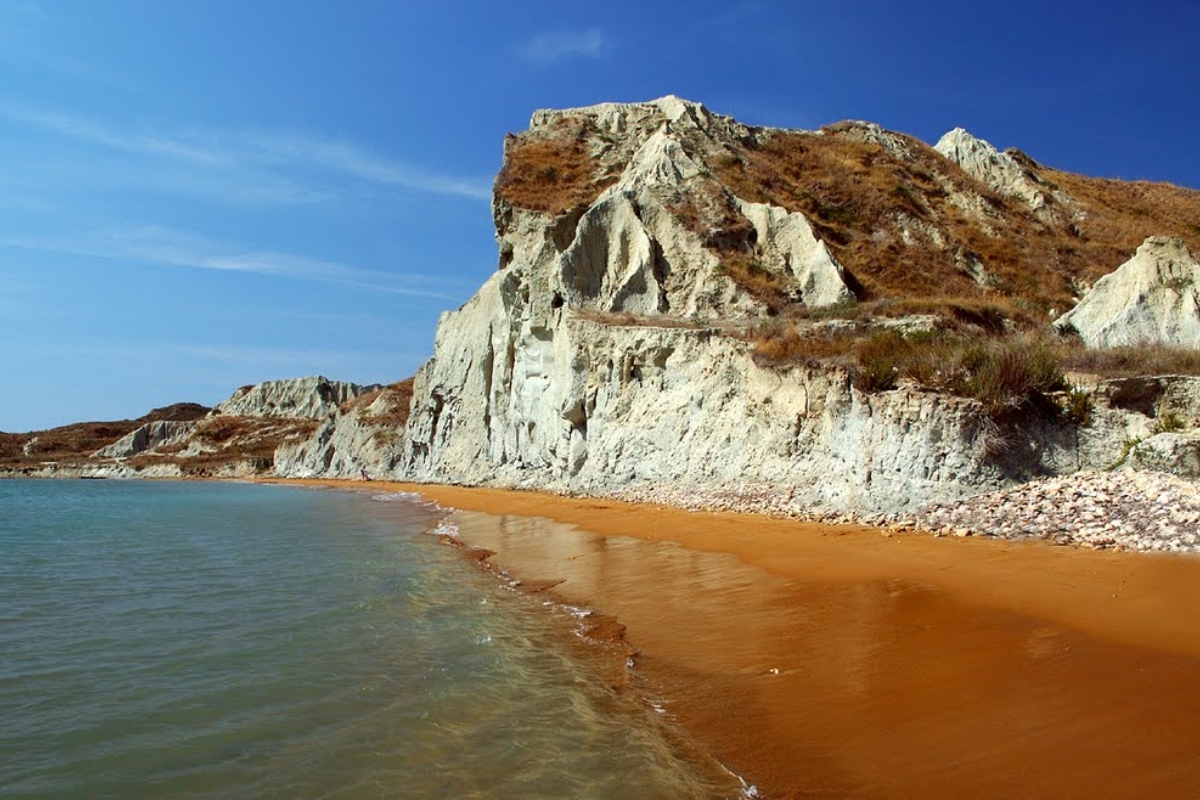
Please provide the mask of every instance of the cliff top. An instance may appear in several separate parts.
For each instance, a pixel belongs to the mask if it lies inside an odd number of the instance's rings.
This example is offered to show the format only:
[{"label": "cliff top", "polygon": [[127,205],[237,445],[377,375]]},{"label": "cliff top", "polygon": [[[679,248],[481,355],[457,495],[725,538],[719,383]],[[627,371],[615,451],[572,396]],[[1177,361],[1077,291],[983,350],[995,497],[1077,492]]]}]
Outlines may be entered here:
[{"label": "cliff top", "polygon": [[1200,253],[1200,192],[1161,183],[1094,178],[1057,170],[1014,150],[1003,152],[958,127],[933,146],[868,122],[848,121],[809,131],[747,126],[690,101],[670,96],[643,103],[606,103],[581,108],[535,111],[527,131],[506,138],[504,165],[494,184],[498,222],[512,208],[568,219],[578,215],[640,164],[655,137],[666,138],[698,169],[662,195],[670,207],[726,265],[729,276],[776,314],[788,306],[786,292],[772,286],[770,271],[754,268],[762,257],[756,232],[737,201],[767,204],[804,215],[846,273],[846,281],[859,303],[875,304],[872,310],[883,315],[929,311],[976,319],[989,317],[1022,327],[1041,325],[1068,310],[1100,278],[1128,259],[1148,236],[1175,236]]}]

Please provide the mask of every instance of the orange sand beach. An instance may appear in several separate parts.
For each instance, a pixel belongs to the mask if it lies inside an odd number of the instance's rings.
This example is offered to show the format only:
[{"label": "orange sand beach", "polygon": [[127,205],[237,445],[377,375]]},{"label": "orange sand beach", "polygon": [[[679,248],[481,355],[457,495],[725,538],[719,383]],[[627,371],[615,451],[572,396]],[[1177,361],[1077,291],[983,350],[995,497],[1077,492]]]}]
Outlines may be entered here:
[{"label": "orange sand beach", "polygon": [[742,514],[686,512],[675,508],[527,492],[382,482],[274,481],[312,486],[414,492],[454,509],[464,544],[492,551],[486,560],[534,589],[617,618],[636,657],[634,670],[640,689],[656,699],[694,742],[769,797],[1192,797],[1200,791],[1200,558],[1092,551],[998,540],[938,538],[848,526],[833,527]]}]

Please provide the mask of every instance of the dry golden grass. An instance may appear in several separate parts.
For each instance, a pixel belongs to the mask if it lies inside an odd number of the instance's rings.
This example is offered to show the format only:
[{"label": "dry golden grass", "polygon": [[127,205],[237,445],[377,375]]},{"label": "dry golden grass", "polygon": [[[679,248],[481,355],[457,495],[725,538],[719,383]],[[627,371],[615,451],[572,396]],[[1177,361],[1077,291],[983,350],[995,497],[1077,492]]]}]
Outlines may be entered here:
[{"label": "dry golden grass", "polygon": [[494,188],[496,195],[519,207],[556,215],[589,205],[603,190],[617,180],[617,174],[607,169],[602,161],[591,156],[588,142],[596,133],[585,120],[564,118],[553,129],[528,132],[507,138],[503,166],[496,179]]},{"label": "dry golden grass", "polygon": [[[95,451],[114,442],[146,423],[157,421],[189,421],[201,418],[209,411],[208,407],[193,403],[179,403],[153,410],[134,420],[76,423],[47,430],[25,433],[0,433],[0,464],[11,466],[57,462],[74,463],[83,461]],[[24,445],[35,437],[38,441],[31,446],[28,456],[24,451]]]},{"label": "dry golden grass", "polygon": [[220,447],[232,456],[251,457],[273,455],[275,448],[286,441],[293,441],[311,435],[320,424],[319,420],[275,417],[248,417],[220,415],[202,420],[197,426],[193,436],[204,445]]},{"label": "dry golden grass", "polygon": [[797,301],[789,290],[788,283],[783,276],[763,268],[757,259],[742,252],[723,253],[719,267],[721,272],[763,305],[769,315],[774,316],[788,309]]},{"label": "dry golden grass", "polygon": [[[861,286],[860,299],[948,296],[959,298],[1004,297],[1026,317],[1043,318],[1052,310],[1060,312],[1072,306],[1079,287],[1115,269],[1150,234],[1178,235],[1200,250],[1200,193],[1168,185],[1098,180],[1042,168],[1023,158],[1033,174],[1073,196],[1086,213],[1081,221],[1073,220],[1073,209],[1058,207],[1059,223],[1040,220],[1018,199],[1000,197],[920,141],[902,136],[912,159],[897,158],[880,145],[857,138],[851,125],[827,128],[822,136],[786,131],[772,135],[761,147],[715,159],[716,176],[741,197],[772,203],[805,214],[834,253]],[[988,229],[950,202],[947,186],[956,193],[979,195],[989,210]],[[980,261],[991,280],[983,287],[962,267],[968,257]],[[939,231],[942,242],[920,230],[925,223]],[[899,233],[902,219],[910,230],[907,244]]]},{"label": "dry golden grass", "polygon": [[1170,235],[1182,237],[1194,253],[1200,256],[1200,192],[1163,183],[1095,178],[1039,167],[1035,171],[1045,180],[1058,186],[1077,200],[1086,211],[1086,217],[1076,224],[1078,234],[1074,243],[1081,261],[1093,267],[1085,272],[1092,281],[1112,270],[1130,256],[1147,236]]},{"label": "dry golden grass", "polygon": [[1087,349],[1077,342],[1064,342],[1059,345],[1058,351],[1063,370],[1097,375],[1106,378],[1118,378],[1145,375],[1181,375],[1200,376],[1200,350],[1159,345],[1148,345],[1121,347],[1105,349]]},{"label": "dry golden grass", "polygon": [[[913,158],[900,159],[878,144],[857,139],[849,126],[834,126],[821,135],[792,132],[775,133],[758,149],[745,151],[736,161],[724,160],[717,169],[718,177],[740,195],[806,214],[821,237],[861,286],[860,300],[939,295],[977,297],[987,293],[962,266],[963,258],[978,257],[998,280],[1016,284],[1030,256],[1019,252],[1020,244],[1034,236],[1040,223],[1030,214],[973,180],[925,144],[902,136]],[[958,192],[979,194],[996,215],[998,236],[989,236],[952,203],[943,182]],[[944,238],[941,244],[923,230],[925,224],[939,230]],[[1052,297],[1070,292],[1069,282],[1053,292]],[[908,242],[902,235],[901,225],[910,229]],[[1005,253],[993,252],[1007,241]]]},{"label": "dry golden grass", "polygon": [[849,367],[853,365],[855,345],[865,335],[860,332],[815,333],[808,331],[801,332],[793,325],[783,322],[771,322],[749,332],[748,338],[753,344],[753,356],[756,362],[767,366],[782,367],[801,364]]},{"label": "dry golden grass", "polygon": [[378,391],[361,396],[352,402],[359,407],[365,409],[382,397],[385,406],[382,410],[363,417],[364,421],[376,425],[385,425],[401,428],[405,427],[409,418],[413,393],[414,378],[408,379],[392,384]]},{"label": "dry golden grass", "polygon": [[[0,433],[0,463],[8,465],[25,464],[39,464],[43,462],[75,462],[84,460],[96,450],[114,442],[143,424],[139,421],[78,423],[38,432],[17,434]],[[24,454],[24,445],[35,437],[37,441],[31,445],[29,455]]]}]

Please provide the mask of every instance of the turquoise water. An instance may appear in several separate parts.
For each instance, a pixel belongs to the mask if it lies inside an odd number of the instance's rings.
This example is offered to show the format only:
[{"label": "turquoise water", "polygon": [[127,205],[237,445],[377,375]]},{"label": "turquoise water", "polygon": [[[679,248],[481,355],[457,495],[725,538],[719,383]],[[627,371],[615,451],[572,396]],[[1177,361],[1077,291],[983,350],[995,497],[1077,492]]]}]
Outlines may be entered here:
[{"label": "turquoise water", "polygon": [[614,655],[574,643],[570,614],[510,590],[429,533],[444,518],[442,512],[401,497],[242,484],[90,481],[0,481],[0,798],[725,797],[738,795],[738,781],[689,753],[645,704],[603,677]]}]

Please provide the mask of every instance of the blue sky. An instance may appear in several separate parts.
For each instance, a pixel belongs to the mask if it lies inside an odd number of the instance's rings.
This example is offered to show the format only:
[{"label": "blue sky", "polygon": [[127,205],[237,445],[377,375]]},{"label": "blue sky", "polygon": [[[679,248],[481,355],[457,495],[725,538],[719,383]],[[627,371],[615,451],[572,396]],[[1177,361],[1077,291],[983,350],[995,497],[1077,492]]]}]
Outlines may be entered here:
[{"label": "blue sky", "polygon": [[225,2],[0,0],[0,431],[24,431],[81,420],[134,417],[170,401],[217,403],[243,383],[317,373],[357,382],[390,382],[410,375],[431,352],[437,316],[465,301],[497,264],[488,199],[506,131],[522,130],[534,109],[680,95],[750,123],[811,128],[849,118],[871,120],[931,142],[958,124],[1002,147],[1017,146],[1047,164],[1090,174],[1163,180],[1200,189],[1200,158],[1196,157],[1200,86],[1195,47],[1200,3],[611,2],[600,4],[493,2]]}]

